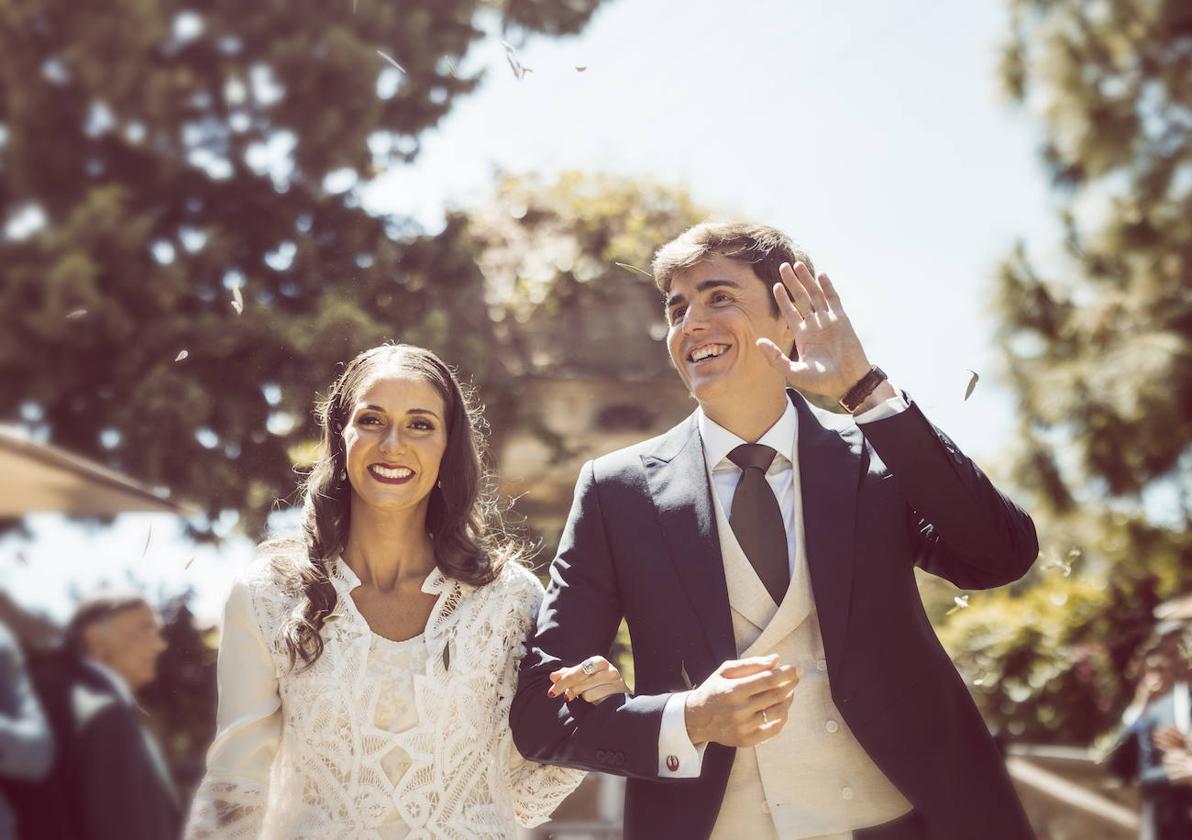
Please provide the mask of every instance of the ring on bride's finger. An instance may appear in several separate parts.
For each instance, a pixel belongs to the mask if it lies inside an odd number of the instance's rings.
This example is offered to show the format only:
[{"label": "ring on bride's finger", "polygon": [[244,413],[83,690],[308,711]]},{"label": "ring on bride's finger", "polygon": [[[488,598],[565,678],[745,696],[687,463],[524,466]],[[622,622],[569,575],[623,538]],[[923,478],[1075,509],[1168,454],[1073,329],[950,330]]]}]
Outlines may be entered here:
[{"label": "ring on bride's finger", "polygon": [[769,723],[768,722],[767,716],[765,710],[762,711],[763,724]]},{"label": "ring on bride's finger", "polygon": [[596,672],[597,666],[596,659],[590,658],[581,663],[580,668],[585,675],[590,676]]}]

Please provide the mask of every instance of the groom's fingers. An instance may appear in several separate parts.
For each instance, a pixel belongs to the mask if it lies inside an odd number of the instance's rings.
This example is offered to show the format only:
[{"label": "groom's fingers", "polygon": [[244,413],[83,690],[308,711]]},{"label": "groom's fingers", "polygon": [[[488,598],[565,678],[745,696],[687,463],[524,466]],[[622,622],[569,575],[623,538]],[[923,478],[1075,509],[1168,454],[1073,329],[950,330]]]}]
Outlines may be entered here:
[{"label": "groom's fingers", "polygon": [[823,314],[828,312],[829,308],[827,299],[819,281],[814,277],[806,264],[800,261],[795,264],[794,273],[807,293],[816,312]]},{"label": "groom's fingers", "polygon": [[807,319],[815,313],[815,307],[812,298],[798,270],[801,266],[803,274],[810,278],[810,275],[803,263],[799,262],[793,267],[788,263],[782,263],[779,272],[784,285],[802,319]]},{"label": "groom's fingers", "polygon": [[796,329],[803,323],[803,316],[794,304],[786,286],[782,283],[775,283],[772,288],[772,293],[781,314],[792,329]]},{"label": "groom's fingers", "polygon": [[765,710],[765,718],[757,728],[754,738],[756,743],[761,743],[774,737],[782,730],[789,718],[789,710],[793,700],[793,692],[788,698]]},{"label": "groom's fingers", "polygon": [[781,372],[789,384],[798,387],[800,376],[811,368],[804,362],[794,362],[776,345],[769,338],[757,338],[756,345],[772,367]]},{"label": "groom's fingers", "polygon": [[732,679],[744,677],[771,670],[778,666],[780,660],[776,654],[767,656],[753,657],[736,660],[730,660],[724,663],[717,669],[722,676]]},{"label": "groom's fingers", "polygon": [[768,714],[771,709],[787,701],[788,697],[792,699],[796,684],[785,684],[754,695],[746,709],[751,716],[764,711]]},{"label": "groom's fingers", "polygon": [[746,706],[752,706],[755,697],[775,689],[788,689],[798,682],[798,672],[796,666],[784,665],[771,670],[732,680],[735,684],[732,690],[742,692],[750,699]]},{"label": "groom's fingers", "polygon": [[822,288],[830,309],[837,314],[842,314],[843,308],[839,295],[831,281],[829,276],[825,273],[819,275],[820,284]]}]

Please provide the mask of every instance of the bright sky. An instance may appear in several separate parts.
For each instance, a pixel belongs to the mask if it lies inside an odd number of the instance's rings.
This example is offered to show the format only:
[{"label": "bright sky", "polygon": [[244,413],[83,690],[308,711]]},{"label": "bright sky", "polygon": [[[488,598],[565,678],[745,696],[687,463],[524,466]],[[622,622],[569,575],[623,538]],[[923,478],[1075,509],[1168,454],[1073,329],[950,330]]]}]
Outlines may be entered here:
[{"label": "bright sky", "polygon": [[[1047,253],[1058,239],[1037,150],[1037,123],[1001,101],[997,88],[998,45],[1008,25],[1002,1],[950,3],[939,0],[754,0],[738,4],[700,0],[609,0],[578,39],[535,39],[518,52],[531,73],[516,80],[496,36],[477,47],[462,69],[489,68],[478,93],[460,101],[438,130],[426,134],[418,163],[383,179],[365,194],[370,209],[414,215],[433,230],[446,206],[468,206],[484,199],[496,168],[549,174],[570,168],[649,177],[687,187],[698,202],[775,225],[794,235],[833,278],[871,356],[966,450],[991,467],[1014,434],[1013,401],[998,381],[990,301],[998,259],[1022,236]],[[110,526],[80,527],[55,516],[31,517],[32,540],[0,540],[0,581],[19,602],[61,619],[70,613],[70,585],[84,589],[100,580],[123,581],[128,571],[154,592],[196,587],[196,613],[215,619],[235,570],[252,552],[245,539],[233,536],[218,548],[196,548],[181,537],[179,525],[168,515],[127,515]],[[971,399],[963,401],[969,368],[983,374]]]}]

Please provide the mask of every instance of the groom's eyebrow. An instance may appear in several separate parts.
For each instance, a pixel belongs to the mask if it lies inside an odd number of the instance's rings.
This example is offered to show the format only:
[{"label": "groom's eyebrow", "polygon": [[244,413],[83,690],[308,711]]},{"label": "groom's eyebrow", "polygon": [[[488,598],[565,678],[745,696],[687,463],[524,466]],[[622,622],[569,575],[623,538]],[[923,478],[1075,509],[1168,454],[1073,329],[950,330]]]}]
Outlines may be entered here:
[{"label": "groom's eyebrow", "polygon": [[[713,288],[722,287],[729,287],[735,289],[740,289],[740,284],[733,280],[726,278],[714,278],[700,281],[696,286],[696,292],[703,292]],[[668,311],[675,305],[684,301],[685,297],[680,293],[673,293],[666,299],[665,307]]]}]

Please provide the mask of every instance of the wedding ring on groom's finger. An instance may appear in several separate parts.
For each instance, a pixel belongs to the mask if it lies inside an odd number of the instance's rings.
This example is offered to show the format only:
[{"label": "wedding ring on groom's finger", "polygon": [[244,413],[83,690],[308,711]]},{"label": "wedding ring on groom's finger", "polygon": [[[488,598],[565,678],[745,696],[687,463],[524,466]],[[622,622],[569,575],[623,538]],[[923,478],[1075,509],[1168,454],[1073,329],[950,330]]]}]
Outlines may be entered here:
[{"label": "wedding ring on groom's finger", "polygon": [[585,675],[591,676],[597,671],[597,663],[595,659],[591,658],[585,660],[580,664],[580,668]]},{"label": "wedding ring on groom's finger", "polygon": [[762,713],[763,724],[767,724],[768,723],[768,719],[765,710],[762,710],[761,715]]}]

